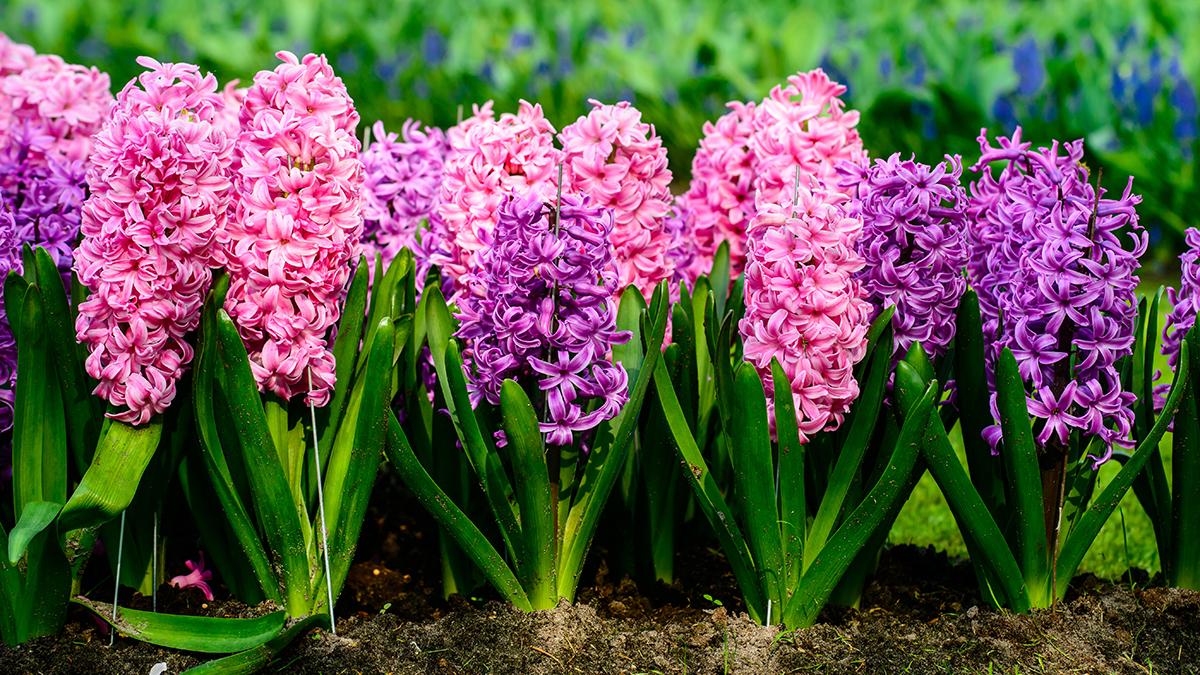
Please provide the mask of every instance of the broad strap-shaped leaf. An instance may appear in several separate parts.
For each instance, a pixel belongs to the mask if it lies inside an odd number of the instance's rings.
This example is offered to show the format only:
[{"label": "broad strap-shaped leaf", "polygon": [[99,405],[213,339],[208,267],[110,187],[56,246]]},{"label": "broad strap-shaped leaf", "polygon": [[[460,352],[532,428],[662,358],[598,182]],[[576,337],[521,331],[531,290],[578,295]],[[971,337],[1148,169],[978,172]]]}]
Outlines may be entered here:
[{"label": "broad strap-shaped leaf", "polygon": [[[1172,458],[1173,489],[1170,525],[1171,544],[1169,552],[1170,564],[1163,564],[1168,571],[1168,579],[1173,586],[1200,590],[1200,377],[1195,377],[1200,370],[1200,318],[1199,316],[1185,338],[1188,346],[1189,371],[1192,375],[1186,387],[1187,391],[1175,416],[1173,429],[1174,447]],[[1153,459],[1158,459],[1158,453],[1154,453]]]},{"label": "broad strap-shaped leaf", "polygon": [[9,564],[16,565],[25,553],[31,541],[53,523],[63,504],[52,502],[33,502],[25,504],[20,518],[8,535],[7,554]]},{"label": "broad strap-shaped leaf", "polygon": [[[522,536],[528,557],[523,572],[524,584],[534,609],[551,609],[557,604],[556,558],[557,545],[550,483],[544,445],[536,414],[528,397],[517,383],[512,379],[503,381],[501,389],[501,408],[506,435],[511,454],[513,476],[519,505]],[[558,452],[559,448],[550,448],[548,452]]]},{"label": "broad strap-shaped leaf", "polygon": [[[794,401],[790,386],[775,386],[773,392],[776,420],[776,433],[778,441],[778,473],[781,540],[786,571],[784,586],[787,598],[793,593],[802,575],[807,525],[807,515],[805,463],[804,447],[800,442],[798,425],[786,422],[795,419]],[[788,382],[786,375],[777,359],[772,359],[772,383]],[[779,419],[786,420],[782,425]]]},{"label": "broad strap-shaped leaf", "polygon": [[265,643],[241,652],[207,662],[194,668],[185,671],[185,675],[248,675],[262,671],[276,658],[287,649],[295,639],[313,629],[330,623],[329,615],[317,614],[297,621],[278,635]]},{"label": "broad strap-shaped leaf", "polygon": [[714,295],[716,316],[723,317],[727,310],[731,287],[731,266],[730,247],[728,241],[722,241],[718,247],[713,260],[713,265],[709,277]]},{"label": "broad strap-shaped leaf", "polygon": [[131,504],[143,474],[158,447],[162,433],[162,422],[160,416],[140,428],[123,422],[111,421],[100,440],[90,466],[61,512],[59,528],[63,531],[98,526],[117,516]]},{"label": "broad strap-shaped leaf", "polygon": [[516,607],[525,611],[533,610],[528,596],[510,567],[474,523],[435,482],[414,454],[406,436],[394,414],[389,411],[386,450],[388,458],[405,484],[421,504],[457,543],[497,591]]},{"label": "broad strap-shaped leaf", "polygon": [[81,596],[72,601],[90,610],[121,634],[147,643],[169,648],[209,654],[226,654],[242,651],[265,643],[279,635],[283,629],[286,616],[285,611],[276,611],[257,618],[234,618],[180,615],[144,611],[118,607],[116,621],[112,617],[112,605],[93,601]]},{"label": "broad strap-shaped leaf", "polygon": [[[1104,524],[1119,504],[1152,453],[1156,451],[1159,442],[1164,435],[1190,386],[1192,360],[1190,343],[1186,340],[1182,343],[1175,378],[1163,409],[1147,436],[1140,441],[1137,449],[1078,520],[1066,538],[1061,548],[1056,565],[1056,578],[1070,580],[1076,572],[1080,563]],[[1068,583],[1060,583],[1056,589],[1059,597],[1065,596]]]},{"label": "broad strap-shaped leaf", "polygon": [[359,352],[363,337],[369,281],[369,265],[365,256],[361,256],[347,294],[332,351],[335,363],[335,384],[329,405],[317,416],[325,422],[320,438],[323,462],[332,446],[334,436],[342,415],[359,358]]},{"label": "broad strap-shaped leaf", "polygon": [[1000,459],[992,455],[989,445],[983,436],[984,429],[993,424],[990,408],[990,396],[986,378],[986,359],[983,335],[983,326],[977,297],[974,291],[969,290],[960,301],[956,318],[954,369],[957,405],[962,437],[971,481],[987,508],[995,518],[1004,499],[1004,485]]}]

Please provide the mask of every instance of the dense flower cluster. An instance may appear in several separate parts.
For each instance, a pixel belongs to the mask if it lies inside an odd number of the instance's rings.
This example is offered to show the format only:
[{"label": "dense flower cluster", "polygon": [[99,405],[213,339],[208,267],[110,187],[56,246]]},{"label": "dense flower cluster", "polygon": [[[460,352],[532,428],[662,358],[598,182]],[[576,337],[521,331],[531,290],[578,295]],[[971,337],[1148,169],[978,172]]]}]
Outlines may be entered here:
[{"label": "dense flower cluster", "polygon": [[663,229],[669,239],[669,245],[666,255],[673,272],[670,279],[672,291],[676,292],[681,284],[690,285],[697,275],[692,274],[693,267],[700,255],[695,235],[696,217],[693,211],[682,202],[677,201],[672,207],[669,215],[664,222]]},{"label": "dense flower cluster", "polygon": [[128,406],[113,418],[140,425],[167,408],[174,398],[176,382],[194,354],[185,338],[198,324],[202,302],[211,282],[211,267],[221,263],[217,239],[224,228],[230,195],[229,163],[233,141],[217,123],[223,104],[213,75],[202,76],[196,65],[162,64],[142,56],[137,62],[148,70],[124,87],[112,115],[95,139],[86,174],[90,195],[83,207],[81,230],[84,238],[75,254],[75,268],[81,282],[91,290],[90,298],[80,305],[76,327],[78,339],[90,349],[85,368],[99,383],[95,392],[115,406]]},{"label": "dense flower cluster", "polygon": [[[473,283],[483,290],[482,295],[466,295],[460,304],[460,328],[457,335],[467,342],[466,360],[472,399],[498,405],[501,383],[510,377],[527,384],[534,381],[546,397],[542,429],[551,445],[571,444],[575,432],[587,430],[616,415],[627,400],[627,376],[624,369],[608,360],[612,346],[630,338],[615,328],[617,274],[608,241],[614,222],[610,211],[592,206],[587,198],[564,194],[559,219],[536,192],[507,198],[499,210],[492,244],[481,252]],[[593,410],[585,412],[592,400],[599,401]]]},{"label": "dense flower cluster", "polygon": [[626,101],[609,106],[591,99],[592,111],[564,129],[559,135],[565,157],[564,189],[588,195],[598,206],[612,210],[614,218],[611,240],[619,277],[618,290],[634,284],[648,298],[658,283],[674,276],[673,260],[666,254],[672,240],[663,228],[672,200],[670,189],[672,174],[668,167],[667,152],[652,126],[642,121],[641,112]]},{"label": "dense flower cluster", "polygon": [[1186,251],[1180,256],[1181,277],[1179,289],[1171,288],[1166,291],[1172,307],[1162,334],[1162,353],[1167,357],[1172,370],[1176,367],[1182,342],[1187,332],[1194,325],[1200,306],[1200,230],[1190,227],[1185,234]]},{"label": "dense flower cluster", "polygon": [[745,260],[746,227],[754,213],[754,162],[750,143],[755,107],[753,103],[730,102],[730,111],[714,122],[705,122],[703,136],[692,162],[692,176],[689,188],[682,199],[695,217],[694,234],[697,252],[689,272],[692,278],[711,272],[713,258],[721,242],[728,242],[732,275],[740,274]]},{"label": "dense flower cluster", "polygon": [[421,285],[430,266],[444,262],[442,224],[436,212],[441,189],[444,161],[449,148],[445,133],[436,128],[422,126],[414,120],[406,120],[399,135],[387,132],[380,121],[373,126],[374,141],[362,154],[365,173],[363,196],[364,233],[363,244],[372,259],[378,254],[388,263],[404,248],[412,250],[417,267],[417,283]]},{"label": "dense flower cluster", "polygon": [[9,135],[26,124],[36,125],[42,134],[50,137],[45,153],[34,158],[39,161],[46,157],[60,157],[71,160],[85,160],[90,152],[91,138],[101,127],[113,105],[109,76],[96,69],[67,63],[55,55],[35,55],[31,48],[13,43],[0,34],[0,147],[9,145]]},{"label": "dense flower cluster", "polygon": [[0,148],[0,196],[13,210],[15,235],[18,242],[43,247],[62,271],[68,272],[72,264],[72,252],[77,240],[86,186],[86,167],[85,162],[61,158],[48,153],[54,138],[43,133],[41,127],[23,122],[19,127],[10,131],[7,146]]},{"label": "dense flower cluster", "polygon": [[960,158],[950,157],[934,167],[901,158],[897,153],[885,160],[877,160],[872,164],[844,163],[838,166],[840,187],[850,193],[850,214],[862,220],[864,228],[857,247],[867,266],[858,274],[877,313],[887,307],[896,307],[892,320],[895,354],[902,355],[918,340],[930,358],[943,354],[954,335],[956,310],[967,285],[963,272],[967,258],[966,235],[966,192],[960,185],[962,166]]},{"label": "dense flower cluster", "polygon": [[746,312],[738,327],[744,340],[745,359],[757,368],[767,389],[771,420],[774,425],[772,360],[777,358],[790,382],[802,442],[821,430],[837,428],[859,391],[852,369],[864,357],[871,310],[860,281],[855,278],[865,263],[855,250],[863,222],[847,213],[847,197],[839,192],[819,187],[812,190],[801,184],[794,203],[762,205],[748,229],[748,253],[744,276]]},{"label": "dense flower cluster", "polygon": [[243,87],[238,87],[239,81],[235,79],[227,83],[221,92],[224,105],[219,123],[225,128],[227,135],[236,139],[240,133],[240,111],[245,100],[248,89]]},{"label": "dense flower cluster", "polygon": [[[1030,414],[1042,420],[1036,439],[1044,446],[1055,440],[1064,446],[1073,430],[1102,441],[1107,451],[1095,463],[1106,461],[1113,445],[1129,441],[1135,394],[1122,391],[1116,361],[1133,350],[1138,259],[1147,246],[1147,235],[1139,224],[1135,208],[1142,198],[1132,193],[1132,178],[1119,199],[1107,199],[1090,184],[1083,164],[1083,141],[1032,150],[1016,130],[1012,138],[998,138],[999,147],[992,146],[983,131],[979,138],[982,156],[972,170],[983,173],[971,186],[968,227],[970,247],[968,274],[980,300],[990,373],[1003,347],[1012,349],[1031,394],[1028,401]],[[997,426],[985,433],[994,448],[1001,436]],[[997,172],[991,165],[996,162],[1008,163]],[[993,393],[992,412],[999,420]],[[1127,233],[1130,249],[1122,244]]]},{"label": "dense flower cluster", "polygon": [[[12,427],[17,359],[16,344],[2,304],[0,304],[0,433],[8,431]],[[19,243],[15,233],[15,220],[13,214],[0,199],[0,278],[6,278],[9,273],[20,268],[20,254]],[[0,459],[0,465],[7,466],[7,462]]]},{"label": "dense flower cluster", "polygon": [[811,71],[790,76],[786,85],[775,85],[767,97],[753,110],[751,142],[756,207],[791,203],[793,187],[798,171],[801,185],[813,188],[822,182],[830,191],[836,187],[836,165],[842,161],[865,162],[866,154],[857,128],[859,112],[844,110],[844,102],[839,98],[847,88],[833,81],[819,68]]},{"label": "dense flower cluster", "polygon": [[[554,128],[544,116],[540,105],[521,101],[517,114],[505,113],[498,120],[493,117],[490,103],[475,109],[475,114],[448,132],[450,150],[445,160],[440,199],[435,211],[446,228],[446,259],[442,271],[452,283],[478,267],[477,255],[490,244],[501,206],[507,195],[532,192],[547,201],[555,192],[556,167],[562,160],[562,153],[554,147]],[[465,288],[456,286],[456,296],[466,292],[480,293],[480,289]]]},{"label": "dense flower cluster", "polygon": [[336,324],[351,269],[360,252],[363,169],[355,131],[359,117],[341,79],[336,76],[324,56],[308,54],[301,60],[288,51],[276,54],[283,62],[272,71],[259,71],[247,94],[240,114],[241,130],[234,159],[235,213],[230,222],[229,266],[231,281],[226,307],[246,341],[253,371],[260,388],[287,399],[306,392],[310,403],[323,407],[328,401],[335,382],[334,360],[327,341],[329,329]]}]

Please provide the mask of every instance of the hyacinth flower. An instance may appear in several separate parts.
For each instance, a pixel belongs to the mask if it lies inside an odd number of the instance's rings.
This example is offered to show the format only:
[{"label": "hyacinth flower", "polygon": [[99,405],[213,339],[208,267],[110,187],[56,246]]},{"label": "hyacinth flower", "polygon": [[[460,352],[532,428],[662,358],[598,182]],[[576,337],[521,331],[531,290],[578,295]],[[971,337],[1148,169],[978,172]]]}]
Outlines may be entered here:
[{"label": "hyacinth flower", "polygon": [[[855,250],[863,221],[850,214],[846,195],[817,181],[813,188],[797,181],[789,202],[762,206],[748,226],[744,316],[738,322],[731,311],[718,322],[711,290],[704,303],[703,331],[693,338],[709,346],[695,357],[696,368],[714,373],[718,432],[710,432],[706,423],[696,421],[692,378],[680,377],[661,364],[655,374],[658,400],[678,451],[698,506],[714,529],[737,578],[751,616],[760,622],[795,627],[809,626],[865,552],[877,549],[920,474],[916,470],[919,439],[939,391],[931,373],[922,383],[922,395],[886,411],[882,406],[892,368],[892,308],[886,308],[872,324],[864,285],[855,277],[864,263]],[[867,448],[877,429],[890,442],[867,459]],[[694,318],[696,313],[676,310],[675,318]]]},{"label": "hyacinth flower", "polygon": [[865,265],[856,273],[876,316],[887,307],[893,307],[892,323],[896,359],[904,355],[918,342],[930,359],[936,360],[945,354],[953,338],[957,305],[967,287],[963,271],[967,262],[966,221],[967,194],[959,183],[963,167],[958,157],[947,157],[945,162],[932,167],[912,160],[902,160],[898,153],[870,164],[843,163],[838,166],[838,184],[850,193],[849,212],[864,223],[856,248]]},{"label": "hyacinth flower", "polygon": [[[10,431],[12,431],[17,367],[17,346],[6,311],[0,311],[0,473],[0,482],[7,482],[12,476]],[[0,202],[0,276],[7,278],[9,274],[20,269],[20,250],[16,233],[15,218],[4,202]]]},{"label": "hyacinth flower", "polygon": [[[1200,443],[1197,439],[1200,415],[1194,377],[1174,417],[1171,473],[1169,479],[1160,452],[1154,451],[1148,459],[1143,473],[1134,484],[1134,491],[1152,521],[1164,577],[1170,586],[1200,590],[1200,536],[1193,524],[1200,518]],[[1185,236],[1187,248],[1180,257],[1181,277],[1179,287],[1167,289],[1167,297],[1171,305],[1162,333],[1161,351],[1178,381],[1182,365],[1185,341],[1191,348],[1190,372],[1196,373],[1195,327],[1200,306],[1200,230],[1189,228]],[[1142,368],[1135,367],[1135,381],[1141,376],[1140,398],[1135,409],[1135,425],[1140,435],[1152,419],[1152,409],[1145,403],[1153,398],[1155,411],[1162,409],[1168,399],[1164,396],[1170,385],[1157,384],[1151,397],[1146,388],[1161,374],[1154,372],[1153,343],[1148,339],[1139,342],[1135,362],[1141,357]],[[1149,315],[1146,324],[1146,335],[1154,336],[1162,293],[1142,300],[1141,310]]]},{"label": "hyacinth flower", "polygon": [[612,210],[614,221],[610,238],[618,273],[617,295],[632,284],[648,298],[659,282],[673,278],[675,260],[667,254],[673,241],[663,227],[670,212],[672,197],[670,191],[672,175],[668,165],[667,152],[653,126],[642,121],[641,112],[626,101],[610,106],[591,99],[592,110],[562,130],[559,136],[564,156],[563,191],[587,194],[598,205]]},{"label": "hyacinth flower", "polygon": [[[1180,366],[1162,415],[1154,421],[1152,402],[1135,414],[1135,391],[1153,401],[1153,376],[1145,376],[1145,335],[1139,328],[1148,306],[1135,298],[1137,261],[1147,242],[1138,221],[1132,181],[1115,200],[1088,180],[1081,141],[1034,149],[1017,132],[993,145],[983,132],[980,137],[981,159],[972,169],[981,175],[971,186],[968,213],[968,278],[972,287],[959,305],[954,361],[958,414],[968,461],[965,470],[945,434],[950,424],[931,416],[922,453],[957,519],[987,601],[1018,611],[1049,606],[1063,596],[1086,550],[1156,448],[1187,388],[1188,368]],[[1117,454],[1125,465],[1094,500],[1096,467]],[[901,365],[895,381],[902,397],[912,395],[912,372]],[[1156,324],[1156,308],[1149,311],[1151,327]]]},{"label": "hyacinth flower", "polygon": [[438,128],[426,127],[411,119],[405,122],[400,135],[386,131],[381,121],[374,125],[373,142],[364,151],[362,157],[365,173],[363,191],[364,245],[370,261],[379,255],[387,265],[405,248],[411,251],[417,266],[417,284],[420,291],[431,267],[443,264],[446,255],[443,242],[445,233],[438,211],[445,160],[449,147],[445,133]]},{"label": "hyacinth flower", "polygon": [[213,572],[205,568],[204,553],[200,552],[198,562],[186,560],[185,565],[189,571],[188,574],[172,577],[168,583],[175,588],[183,590],[193,588],[198,589],[205,599],[211,603],[215,598],[209,583],[213,576]]},{"label": "hyacinth flower", "polygon": [[688,269],[692,276],[707,274],[712,270],[714,258],[720,245],[727,243],[733,276],[740,275],[745,259],[746,229],[755,212],[754,173],[754,155],[750,144],[753,132],[754,104],[734,101],[727,104],[730,111],[715,121],[705,123],[698,149],[693,157],[691,180],[687,191],[680,199],[695,216],[694,235],[697,253]]},{"label": "hyacinth flower", "polygon": [[453,445],[435,418],[431,434],[419,419],[390,420],[387,454],[407,486],[497,591],[522,610],[548,609],[575,597],[584,560],[605,504],[626,461],[654,366],[660,360],[668,304],[665,284],[660,285],[648,307],[636,287],[626,289],[619,312],[614,298],[619,274],[609,242],[615,215],[584,197],[565,193],[548,203],[536,190],[504,199],[488,246],[479,252],[479,266],[465,282],[483,293],[463,296],[453,317],[438,288],[428,287],[424,294],[428,342],[436,365],[441,397],[468,465],[477,478],[501,542],[490,540],[434,479],[424,466]]}]

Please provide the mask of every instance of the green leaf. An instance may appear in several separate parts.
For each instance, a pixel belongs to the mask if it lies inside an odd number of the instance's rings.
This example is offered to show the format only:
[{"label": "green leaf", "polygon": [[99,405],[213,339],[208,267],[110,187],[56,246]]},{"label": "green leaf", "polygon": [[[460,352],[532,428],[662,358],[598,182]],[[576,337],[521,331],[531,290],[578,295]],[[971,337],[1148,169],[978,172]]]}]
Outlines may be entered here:
[{"label": "green leaf", "polygon": [[[1140,441],[1134,453],[1079,519],[1064,541],[1057,560],[1056,577],[1068,580],[1073,577],[1080,563],[1104,524],[1119,504],[1167,430],[1189,386],[1190,371],[1192,365],[1191,346],[1186,339],[1182,344],[1175,378],[1163,409],[1148,435]],[[1065,595],[1068,583],[1058,584],[1056,589],[1060,597]]]},{"label": "green leaf", "polygon": [[727,308],[727,301],[730,295],[731,266],[730,247],[728,241],[722,241],[718,247],[713,260],[712,270],[709,277],[715,298],[715,308],[716,316],[724,316]]},{"label": "green leaf", "polygon": [[990,512],[995,516],[1004,500],[1004,482],[999,459],[993,456],[989,445],[983,437],[984,430],[993,424],[990,408],[990,396],[986,378],[986,360],[982,330],[982,320],[977,297],[974,291],[968,291],[963,297],[958,307],[954,359],[954,373],[961,431],[971,482]]},{"label": "green leaf", "polygon": [[1004,444],[1001,454],[1004,460],[1010,483],[1010,505],[1015,523],[1017,539],[1014,548],[1034,605],[1041,606],[1043,597],[1049,590],[1050,579],[1046,529],[1043,514],[1043,500],[1039,462],[1030,422],[1024,385],[1015,359],[1010,349],[1004,348],[996,365],[996,392]]},{"label": "green leaf", "polygon": [[112,617],[112,605],[78,597],[71,601],[90,610],[121,634],[157,646],[209,654],[225,654],[242,651],[265,643],[281,633],[287,613],[278,611],[256,618],[235,618],[177,615],[144,611],[118,607],[116,621]]},{"label": "green leaf", "polygon": [[404,483],[420,503],[456,542],[497,591],[516,607],[524,611],[532,611],[528,596],[511,569],[485,536],[471,520],[437,484],[417,459],[395,415],[389,412],[386,451],[388,458]]},{"label": "green leaf", "polygon": [[[779,518],[773,486],[775,478],[765,396],[761,378],[751,363],[743,362],[735,374],[732,417],[725,426],[734,456],[735,491],[744,520],[746,537],[764,594],[778,606],[782,606],[784,574]],[[795,424],[793,420],[780,420],[777,424]]]},{"label": "green leaf", "polygon": [[263,644],[239,653],[210,661],[185,671],[185,675],[206,675],[210,674],[229,675],[246,675],[259,672],[266,667],[298,637],[319,626],[329,624],[330,620],[328,615],[318,614],[301,619],[275,637]]},{"label": "green leaf", "polygon": [[[528,556],[523,576],[533,609],[551,609],[558,603],[555,560],[557,545],[551,500],[551,488],[542,437],[534,410],[526,394],[514,380],[505,380],[501,389],[501,409],[512,459],[513,474],[520,511],[520,519],[525,550]],[[558,452],[559,448],[551,448],[548,452]]]},{"label": "green leaf", "polygon": [[[798,425],[788,422],[795,419],[794,400],[790,386],[776,386],[773,391],[775,408],[779,458],[779,495],[781,536],[786,572],[784,588],[788,597],[794,592],[802,574],[807,524],[807,507],[805,489],[805,463],[804,446],[800,443]],[[784,383],[788,380],[778,360],[772,359],[772,382]]]},{"label": "green leaf", "polygon": [[100,439],[90,466],[61,512],[59,526],[62,531],[99,526],[117,516],[131,504],[143,474],[158,447],[162,434],[162,416],[157,416],[144,426],[135,427],[123,422],[112,421]]},{"label": "green leaf", "polygon": [[320,441],[325,453],[322,457],[323,461],[332,445],[334,436],[344,411],[345,404],[359,357],[359,350],[362,343],[368,288],[368,264],[365,257],[360,256],[358,266],[348,291],[332,352],[335,360],[335,384],[330,403],[325,412],[326,421]]},{"label": "green leaf", "polygon": [[245,348],[234,324],[224,310],[218,310],[216,321],[216,343],[219,356],[217,382],[227,402],[229,415],[237,432],[242,461],[251,483],[251,495],[261,531],[265,535],[282,588],[288,611],[293,615],[305,616],[311,609],[312,590],[310,586],[309,563],[305,548],[305,539],[297,511],[296,500],[288,484],[284,468],[272,441],[262,403]]},{"label": "green leaf", "polygon": [[62,507],[61,503],[39,501],[25,504],[20,518],[8,536],[7,553],[9,564],[17,565],[33,538],[43,531],[52,523]]},{"label": "green leaf", "polygon": [[[1200,591],[1200,532],[1196,526],[1200,521],[1200,378],[1194,377],[1200,370],[1200,317],[1186,335],[1189,363],[1188,370],[1192,375],[1178,412],[1174,415],[1172,467],[1173,486],[1170,533],[1172,537],[1169,553],[1171,561],[1163,566],[1169,570],[1169,580],[1173,586]],[[1181,351],[1180,360],[1186,357]]]}]

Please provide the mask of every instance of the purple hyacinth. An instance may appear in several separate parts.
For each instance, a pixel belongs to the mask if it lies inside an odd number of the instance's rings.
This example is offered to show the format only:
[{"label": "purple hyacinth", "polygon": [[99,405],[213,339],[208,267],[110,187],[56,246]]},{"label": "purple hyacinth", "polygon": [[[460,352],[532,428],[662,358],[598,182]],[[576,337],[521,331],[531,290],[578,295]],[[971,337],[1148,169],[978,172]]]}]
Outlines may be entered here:
[{"label": "purple hyacinth", "polygon": [[[10,440],[7,435],[13,424],[14,401],[17,360],[16,343],[8,322],[4,305],[0,302],[0,436],[4,436],[0,443],[0,474],[6,479],[11,476],[11,453]],[[6,278],[9,273],[18,269],[20,262],[19,241],[16,236],[15,218],[5,201],[0,198],[0,279]]]},{"label": "purple hyacinth", "polygon": [[[1013,351],[1029,391],[1029,413],[1044,422],[1036,430],[1039,445],[1065,448],[1072,429],[1102,442],[1105,454],[1093,459],[1096,466],[1110,458],[1113,444],[1129,444],[1134,394],[1122,391],[1116,361],[1133,350],[1138,259],[1147,247],[1147,234],[1139,224],[1135,208],[1142,198],[1132,193],[1132,177],[1119,199],[1108,199],[1095,190],[1082,163],[1083,140],[1033,150],[1021,140],[1019,127],[1011,138],[998,138],[999,147],[993,147],[982,131],[979,140],[983,156],[971,170],[983,172],[979,180],[972,184],[968,226],[970,251],[967,274],[978,295],[984,325],[989,380],[993,380],[995,360],[1005,346]],[[994,448],[1001,437],[998,425],[984,433]],[[999,418],[993,390],[992,414]],[[995,162],[1006,162],[1002,169],[991,166]]]},{"label": "purple hyacinth", "polygon": [[[9,144],[0,151],[0,196],[10,205],[14,218],[18,247],[24,243],[45,248],[64,275],[70,274],[72,255],[79,233],[81,208],[86,195],[85,163],[81,161],[44,159],[54,139],[32,125],[23,125],[12,131]],[[38,162],[30,158],[43,157]]]},{"label": "purple hyacinth", "polygon": [[950,156],[934,167],[901,158],[898,153],[869,165],[844,161],[839,167],[839,185],[852,195],[851,214],[863,220],[863,232],[857,247],[867,265],[858,274],[878,315],[886,307],[895,307],[892,323],[894,331],[894,353],[901,356],[918,340],[931,359],[943,354],[954,335],[956,309],[967,284],[962,272],[967,260],[966,235],[966,192],[960,185],[962,159]]},{"label": "purple hyacinth", "polygon": [[1170,288],[1167,292],[1168,298],[1172,306],[1162,333],[1162,353],[1166,355],[1172,370],[1176,367],[1182,342],[1187,332],[1194,324],[1200,305],[1200,230],[1189,228],[1185,234],[1186,251],[1180,256],[1181,270],[1181,283],[1178,289]]},{"label": "purple hyacinth", "polygon": [[697,241],[694,235],[695,224],[693,211],[681,201],[676,201],[664,222],[663,229],[671,241],[666,254],[674,271],[670,280],[673,293],[677,294],[680,284],[690,285],[694,280],[690,270],[698,253]]},{"label": "purple hyacinth", "polygon": [[363,244],[370,256],[381,254],[386,264],[396,257],[403,247],[412,250],[417,268],[417,281],[420,288],[431,265],[439,264],[442,256],[442,227],[436,211],[443,174],[443,163],[449,147],[446,135],[440,129],[422,126],[414,120],[404,122],[400,136],[387,132],[380,121],[373,126],[374,141],[362,154],[365,173],[363,210],[364,224]]},{"label": "purple hyacinth", "polygon": [[617,289],[617,273],[609,243],[613,222],[611,211],[591,206],[586,197],[562,195],[561,222],[556,222],[553,207],[543,203],[536,193],[508,197],[501,208],[491,244],[480,253],[480,263],[468,288],[478,288],[483,295],[464,294],[459,303],[461,327],[456,335],[466,341],[465,355],[472,401],[499,404],[502,381],[513,377],[525,387],[535,383],[545,396],[544,422],[540,426],[550,445],[568,445],[574,440],[574,432],[588,430],[616,415],[627,399],[627,373],[608,359],[613,345],[625,342],[631,335],[616,330],[614,295]]}]

